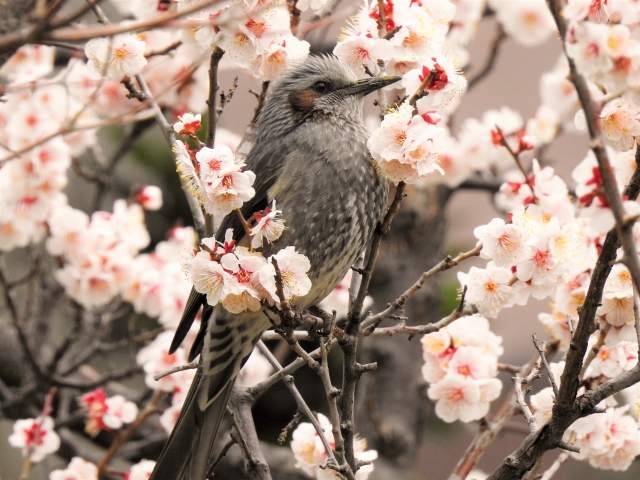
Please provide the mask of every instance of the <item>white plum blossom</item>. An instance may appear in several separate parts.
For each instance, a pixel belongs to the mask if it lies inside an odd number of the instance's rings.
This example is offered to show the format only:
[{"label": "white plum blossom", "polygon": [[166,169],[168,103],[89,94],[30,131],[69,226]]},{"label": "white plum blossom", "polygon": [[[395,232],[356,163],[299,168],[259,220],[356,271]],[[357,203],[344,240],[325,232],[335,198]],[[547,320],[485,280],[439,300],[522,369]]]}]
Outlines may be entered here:
[{"label": "white plum blossom", "polygon": [[535,115],[527,122],[526,129],[527,133],[535,137],[538,142],[542,144],[550,143],[556,136],[559,130],[560,122],[560,116],[557,110],[547,105],[540,105],[537,110]]},{"label": "white plum blossom", "polygon": [[17,50],[0,68],[0,76],[7,78],[10,82],[23,83],[34,81],[47,75],[53,71],[55,56],[55,47],[40,45],[24,45]]},{"label": "white plum blossom", "polygon": [[508,34],[512,38],[522,45],[530,47],[538,45],[547,40],[556,30],[555,23],[547,5],[544,0],[523,0],[513,1],[489,0],[489,3],[496,12],[496,16]]},{"label": "white plum blossom", "polygon": [[[296,467],[302,470],[305,474],[318,480],[333,480],[339,478],[333,470],[324,467],[328,458],[324,445],[313,425],[307,422],[301,422],[291,434],[291,446],[296,462]],[[378,456],[376,450],[366,450],[367,441],[357,436],[354,443],[354,453],[357,460],[373,462]],[[331,448],[336,448],[330,421],[324,415],[318,414],[317,419],[325,437]],[[374,469],[373,463],[361,467],[356,474],[356,480],[367,480]]]},{"label": "white plum blossom", "polygon": [[623,341],[612,347],[605,345],[601,346],[596,356],[590,365],[584,377],[596,377],[603,375],[608,378],[612,378],[633,368],[638,363],[638,344],[626,341]]},{"label": "white plum blossom", "polygon": [[118,80],[125,75],[135,75],[141,72],[143,67],[148,63],[144,56],[145,46],[145,42],[139,38],[136,34],[126,33],[107,38],[95,38],[88,41],[85,47],[85,54],[88,59],[88,64],[95,72],[107,77]]},{"label": "white plum blossom", "polygon": [[148,480],[152,473],[156,463],[155,461],[143,459],[139,462],[131,466],[131,468],[127,480]]},{"label": "white plum blossom", "polygon": [[144,210],[151,211],[155,211],[159,210],[162,206],[163,202],[162,191],[159,187],[155,186],[148,185],[141,188],[139,192],[135,197],[135,201],[141,205]]},{"label": "white plum blossom", "polygon": [[64,470],[56,470],[52,471],[49,477],[49,480],[98,480],[98,470],[96,465],[79,457],[73,457],[70,462]]},{"label": "white plum blossom", "polygon": [[21,448],[23,457],[28,458],[34,463],[42,461],[46,456],[57,451],[60,446],[60,438],[54,430],[54,420],[49,416],[42,416],[34,419],[25,419],[17,420],[13,426],[13,433],[9,436],[8,441],[11,446],[17,448]]},{"label": "white plum blossom", "polygon": [[56,279],[64,286],[67,294],[87,308],[95,308],[106,304],[126,288],[131,280],[133,257],[150,242],[150,237],[144,225],[144,212],[138,203],[127,204],[125,200],[117,200],[114,204],[114,213],[100,211],[94,212],[88,224],[85,215],[62,202],[55,207],[48,220],[50,230],[53,234],[46,244],[51,254],[64,256],[64,267],[55,272]]},{"label": "white plum blossom", "polygon": [[207,295],[207,301],[210,305],[214,306],[229,293],[229,283],[232,275],[226,271],[219,262],[211,258],[211,254],[207,251],[201,250],[196,254],[191,263],[190,270],[190,277],[194,287],[198,292]]},{"label": "white plum blossom", "polygon": [[623,98],[619,98],[607,103],[600,113],[601,122],[603,134],[613,148],[622,151],[628,151],[634,147],[637,138],[640,138],[640,108],[627,99]]},{"label": "white plum blossom", "polygon": [[458,280],[463,287],[467,287],[466,297],[466,301],[472,304],[476,305],[480,314],[484,315],[490,318],[495,318],[500,310],[504,308],[513,306],[518,301],[518,292],[510,285],[513,275],[510,270],[495,266],[493,262],[489,262],[486,269],[482,269],[472,266],[468,273],[458,272]]},{"label": "white plum blossom", "polygon": [[121,395],[117,395],[108,398],[102,387],[81,396],[79,400],[87,415],[85,422],[85,431],[93,436],[97,435],[101,430],[106,430],[119,429],[125,424],[131,423],[136,419],[138,411],[137,406],[132,402],[128,401]]},{"label": "white plum blossom", "polygon": [[380,128],[375,131],[367,143],[372,156],[387,177],[396,183],[403,181],[411,183],[421,176],[436,171],[443,172],[438,163],[446,149],[447,130],[427,122],[423,116],[413,114],[413,106],[403,102],[398,108],[386,114]]},{"label": "white plum blossom", "polygon": [[238,163],[234,162],[234,156],[229,147],[220,146],[213,149],[204,147],[196,153],[196,158],[200,165],[200,174],[201,182],[204,192],[204,205],[208,212],[216,216],[222,217],[229,213],[236,208],[240,208],[244,202],[250,199],[256,194],[252,186],[255,180],[255,174],[250,171],[243,171],[244,163]]},{"label": "white plum blossom", "polygon": [[577,25],[574,31],[572,31],[573,38],[566,43],[567,54],[571,56],[579,70],[586,75],[592,77],[600,75],[609,70],[613,67],[613,60],[608,53],[607,44],[609,29],[608,25],[589,22],[585,22]]},{"label": "white plum blossom", "polygon": [[423,353],[425,363],[422,369],[423,378],[431,384],[428,391],[429,398],[436,401],[436,414],[446,422],[461,421],[467,422],[479,419],[488,412],[490,402],[498,397],[502,388],[501,382],[495,378],[497,374],[497,357],[502,354],[501,339],[490,331],[488,320],[480,315],[472,315],[461,319],[436,332],[424,335],[422,339]]},{"label": "white plum blossom", "polygon": [[533,412],[539,426],[540,426],[547,422],[551,417],[553,407],[555,403],[555,399],[552,387],[547,387],[530,397],[530,401]]},{"label": "white plum blossom", "polygon": [[629,406],[609,409],[604,413],[582,418],[576,421],[565,434],[565,439],[574,438],[572,443],[580,448],[580,452],[571,454],[575,459],[588,460],[591,465],[597,468],[613,470],[626,470],[634,459],[640,452],[640,436],[638,432],[638,425],[635,419],[626,413]]},{"label": "white plum blossom", "polygon": [[[549,333],[553,338],[560,341],[559,349],[568,350],[572,337],[571,332],[574,331],[577,326],[578,319],[570,316],[559,310],[553,309],[552,313],[539,313],[538,318],[545,328],[545,331]],[[569,327],[569,323],[571,323],[571,330]]]},{"label": "white plum blossom", "polygon": [[118,429],[124,424],[130,423],[134,421],[137,415],[138,409],[134,403],[126,400],[122,395],[117,395],[107,398],[105,402],[107,409],[103,417],[103,421],[106,426],[112,429]]},{"label": "white plum blossom", "polygon": [[[341,282],[332,290],[330,294],[321,301],[318,306],[328,312],[336,311],[336,318],[342,319],[347,317],[350,300],[349,297],[349,290],[351,283],[353,274],[353,270],[349,269]],[[366,296],[363,305],[363,310],[366,311],[373,303],[373,298],[370,296]]]},{"label": "white plum blossom", "polygon": [[481,257],[492,260],[495,265],[499,267],[509,267],[527,259],[530,253],[532,247],[536,242],[536,238],[532,236],[526,236],[514,224],[505,224],[504,220],[495,217],[489,224],[474,228],[474,234],[482,244]]},{"label": "white plum blossom", "polygon": [[310,280],[306,273],[311,267],[309,259],[304,255],[297,252],[292,245],[281,250],[276,254],[269,258],[265,267],[261,269],[259,273],[260,283],[269,293],[276,304],[280,303],[276,289],[276,271],[271,261],[276,261],[280,272],[284,299],[289,300],[302,297],[310,291],[312,285]]},{"label": "white plum blossom", "polygon": [[260,58],[260,64],[258,68],[258,72],[263,79],[268,81],[277,78],[290,65],[303,60],[308,56],[310,46],[308,42],[299,40],[294,35],[288,35],[285,37],[279,37],[274,39],[263,52]]},{"label": "white plum blossom", "polygon": [[243,247],[238,247],[232,253],[228,253],[222,256],[220,262],[224,269],[232,274],[228,284],[229,286],[229,292],[221,301],[222,305],[231,313],[239,313],[246,310],[253,311],[258,311],[261,307],[261,301],[264,297],[263,292],[265,289],[262,282],[263,268],[268,266],[267,261],[260,253],[250,251]]},{"label": "white plum blossom", "polygon": [[580,22],[588,18],[590,21],[601,23],[606,23],[609,17],[610,13],[609,14],[608,0],[569,0],[563,10],[563,14],[570,22]]},{"label": "white plum blossom", "polygon": [[175,227],[169,233],[169,237],[166,241],[160,242],[152,253],[139,255],[134,258],[131,267],[130,281],[126,283],[121,293],[125,300],[132,303],[136,312],[143,313],[151,317],[158,317],[158,321],[167,328],[176,328],[183,309],[186,304],[191,288],[191,284],[185,277],[182,265],[191,254],[195,241],[195,231],[190,227]]},{"label": "white plum blossom", "polygon": [[260,248],[263,244],[264,239],[267,243],[271,243],[279,238],[285,229],[284,220],[276,217],[282,214],[282,211],[276,209],[276,201],[274,198],[271,208],[267,207],[263,212],[254,214],[254,218],[257,223],[251,228],[251,232],[252,238],[251,243],[251,247],[255,249]]},{"label": "white plum blossom", "polygon": [[467,87],[467,82],[459,66],[459,61],[452,51],[445,53],[439,51],[430,58],[423,60],[421,66],[406,73],[403,77],[402,84],[408,94],[412,95],[417,92],[421,85],[429,76],[432,70],[436,73],[429,84],[424,87],[425,96],[419,99],[416,104],[419,112],[424,113],[429,110],[433,109],[444,112],[449,112],[451,108],[450,103],[455,108],[458,104],[452,101],[462,96]]},{"label": "white plum blossom", "polygon": [[365,72],[364,68],[377,69],[377,60],[389,60],[393,54],[393,47],[388,40],[371,38],[365,35],[353,35],[344,38],[339,42],[334,49],[334,54],[348,65],[355,71],[364,74]]},{"label": "white plum blossom", "polygon": [[[170,369],[187,363],[187,356],[185,350],[181,346],[174,354],[169,354],[169,349],[174,333],[171,331],[165,331],[160,334],[148,345],[140,350],[136,357],[137,364],[142,366],[146,374],[145,378],[145,382],[148,387],[154,390],[158,389],[167,392],[171,392],[180,385],[179,376],[174,374],[165,376],[156,382],[153,377]],[[187,370],[187,375],[194,376],[196,371],[191,370]]]},{"label": "white plum blossom", "polygon": [[626,267],[620,264],[617,264],[613,266],[605,284],[602,299],[602,304],[598,307],[597,312],[608,323],[615,327],[621,327],[625,325],[634,323],[634,297],[631,274]]},{"label": "white plum blossom", "polygon": [[469,422],[483,418],[489,411],[490,402],[498,398],[503,384],[497,379],[477,380],[457,374],[449,374],[442,379],[428,388],[428,395],[430,399],[436,401],[435,411],[439,418],[449,423],[458,420]]},{"label": "white plum blossom", "polygon": [[314,11],[318,11],[323,9],[327,4],[329,0],[301,0],[297,2],[296,7],[301,11],[305,11],[310,9]]}]

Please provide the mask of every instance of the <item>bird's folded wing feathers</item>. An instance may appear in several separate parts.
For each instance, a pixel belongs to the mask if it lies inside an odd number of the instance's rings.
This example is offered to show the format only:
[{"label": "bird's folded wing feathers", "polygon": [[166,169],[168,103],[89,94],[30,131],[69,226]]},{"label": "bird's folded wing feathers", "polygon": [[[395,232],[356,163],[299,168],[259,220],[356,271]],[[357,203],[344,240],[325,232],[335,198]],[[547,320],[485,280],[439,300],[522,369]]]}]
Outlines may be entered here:
[{"label": "bird's folded wing feathers", "polygon": [[[291,147],[284,147],[288,143],[281,140],[277,141],[264,140],[261,144],[261,149],[252,149],[247,159],[245,170],[250,170],[257,176],[253,187],[255,191],[254,197],[242,205],[241,211],[245,219],[249,219],[253,214],[267,207],[271,199],[269,194],[277,179],[291,151]],[[223,219],[218,229],[216,239],[223,239],[227,229],[232,228],[234,233],[234,238],[238,243],[244,235],[244,230],[236,214],[232,212]]]},{"label": "bird's folded wing feathers", "polygon": [[169,354],[174,354],[184,340],[190,329],[201,307],[206,304],[206,296],[196,291],[193,286],[185,307],[179,324],[177,328],[169,350]]}]

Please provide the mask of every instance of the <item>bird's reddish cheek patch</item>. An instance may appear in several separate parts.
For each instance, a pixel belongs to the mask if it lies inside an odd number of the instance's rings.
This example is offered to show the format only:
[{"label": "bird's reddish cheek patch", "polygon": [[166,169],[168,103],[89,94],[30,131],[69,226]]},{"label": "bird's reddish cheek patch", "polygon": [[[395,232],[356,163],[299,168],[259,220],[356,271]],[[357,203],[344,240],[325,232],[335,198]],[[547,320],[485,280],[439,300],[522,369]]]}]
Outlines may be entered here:
[{"label": "bird's reddish cheek patch", "polygon": [[290,93],[289,97],[289,101],[293,108],[297,110],[308,110],[312,109],[314,102],[316,98],[316,93],[312,91],[307,90],[305,91]]}]

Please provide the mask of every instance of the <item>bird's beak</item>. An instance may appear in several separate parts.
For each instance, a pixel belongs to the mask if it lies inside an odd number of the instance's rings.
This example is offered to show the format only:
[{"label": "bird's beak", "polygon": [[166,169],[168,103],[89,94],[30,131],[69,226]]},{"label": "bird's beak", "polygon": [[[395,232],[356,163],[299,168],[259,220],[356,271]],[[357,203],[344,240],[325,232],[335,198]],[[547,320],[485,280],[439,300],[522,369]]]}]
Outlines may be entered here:
[{"label": "bird's beak", "polygon": [[357,95],[355,94],[365,95],[372,92],[401,80],[402,77],[398,76],[381,76],[358,80],[354,83],[338,90],[345,95]]}]

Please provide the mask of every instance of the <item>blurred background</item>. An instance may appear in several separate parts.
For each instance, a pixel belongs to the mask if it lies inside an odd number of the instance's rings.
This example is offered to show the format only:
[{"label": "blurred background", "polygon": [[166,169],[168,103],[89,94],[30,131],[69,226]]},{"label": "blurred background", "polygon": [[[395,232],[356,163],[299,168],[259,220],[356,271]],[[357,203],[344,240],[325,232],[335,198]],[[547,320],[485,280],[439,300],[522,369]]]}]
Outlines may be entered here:
[{"label": "blurred background", "polygon": [[[358,387],[357,430],[380,455],[371,479],[443,479],[448,477],[478,429],[478,422],[447,424],[436,418],[420,373],[422,362],[420,339],[400,336],[363,339],[359,345],[361,362],[378,361],[378,370],[363,377]],[[432,186],[411,188],[384,242],[370,293],[374,300],[372,311],[379,311],[409,287],[420,275],[448,254],[456,255],[475,246],[474,228],[502,215],[494,206],[492,192],[470,188],[450,189]],[[561,53],[560,43],[555,38],[538,47],[526,48],[509,39],[503,43],[493,69],[487,77],[465,95],[452,123],[453,135],[466,117],[480,118],[486,110],[507,106],[519,112],[524,119],[532,117],[540,103],[540,76],[554,67]],[[100,208],[109,210],[116,198],[127,198],[133,187],[145,184],[158,185],[164,193],[164,205],[159,212],[147,212],[147,224],[153,240],[148,250],[165,238],[168,230],[176,224],[192,224],[170,150],[154,122],[150,121],[133,147],[118,163],[113,173],[113,182]],[[539,312],[548,311],[548,303],[531,300],[526,307],[517,306],[502,311],[498,319],[491,321],[492,331],[503,337],[504,355],[499,359],[503,364],[522,365],[535,355],[531,334],[547,338],[537,317]],[[474,258],[430,281],[408,304],[409,324],[424,324],[447,316],[457,303],[457,272],[485,262]],[[241,136],[253,115],[256,102],[249,90],[259,91],[260,83],[239,70],[227,67],[220,72],[219,83],[223,89],[230,88],[238,76],[238,85],[235,95],[220,119],[219,126]],[[280,383],[268,391],[255,405],[254,416],[261,440],[272,444],[297,409],[287,389]],[[564,133],[545,152],[544,161],[571,185],[570,172],[587,154],[586,135]],[[488,449],[477,467],[489,473],[510,453],[518,447],[529,431],[524,419],[516,415]],[[593,469],[587,464],[570,459],[554,477],[560,480],[613,478],[623,480],[640,478],[640,465],[636,461],[628,471],[620,473]],[[469,79],[486,61],[496,29],[495,19],[488,17],[481,21],[476,39],[469,46],[470,63],[464,70]],[[22,460],[19,450],[10,447],[6,441],[12,430],[13,420],[0,419],[0,479],[19,479]],[[313,410],[327,414],[323,389],[318,377],[304,367],[295,374],[296,383]],[[94,206],[88,200],[95,196],[95,187],[71,171],[67,193],[70,205],[90,213]],[[313,32],[307,38],[315,52],[331,52],[343,22]],[[123,135],[122,129],[116,127],[102,131],[100,141],[108,156],[114,153]],[[33,468],[31,479],[47,478],[44,473],[67,464],[50,457]],[[340,353],[337,348],[331,355],[333,384],[339,384],[341,373]],[[510,375],[502,372],[499,377],[504,383],[503,396],[492,404],[492,412],[499,406],[511,387]],[[146,390],[140,376],[122,381],[125,387],[138,392]],[[269,342],[285,364],[295,357],[276,342]],[[238,454],[230,459],[228,473],[218,478],[237,478]],[[379,112],[371,97],[366,100],[366,114],[375,122]],[[273,471],[274,478],[302,478],[298,473]],[[125,364],[129,359],[128,355],[113,355],[112,365]],[[139,456],[158,454],[161,439]],[[140,316],[140,329],[152,328],[155,321]],[[108,445],[112,437],[104,433],[97,437],[97,443]],[[546,454],[545,467],[552,463],[559,451]],[[534,392],[546,386],[545,378],[536,382]],[[5,305],[0,307],[1,323],[6,321]],[[11,258],[19,269],[20,255]],[[86,448],[91,451],[92,446],[87,439]],[[150,435],[158,432],[149,427]]]}]

